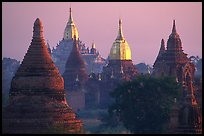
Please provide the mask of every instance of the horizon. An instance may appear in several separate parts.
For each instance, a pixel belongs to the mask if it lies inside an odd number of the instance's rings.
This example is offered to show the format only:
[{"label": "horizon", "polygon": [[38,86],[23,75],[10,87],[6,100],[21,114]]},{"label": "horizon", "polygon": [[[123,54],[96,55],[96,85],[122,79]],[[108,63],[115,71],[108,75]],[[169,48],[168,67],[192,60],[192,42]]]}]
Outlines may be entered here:
[{"label": "horizon", "polygon": [[[75,23],[79,33],[79,38],[87,47],[91,47],[92,42],[96,43],[96,48],[100,53],[102,57],[106,59],[108,57],[111,47],[117,36],[118,30],[118,23],[120,16],[122,19],[123,34],[131,50],[133,64],[144,63],[152,66],[158,54],[160,47],[161,39],[165,40],[165,46],[167,46],[167,41],[173,26],[173,21],[175,18],[177,31],[181,39],[184,52],[188,54],[188,57],[193,56],[198,56],[202,59],[202,2],[122,2],[124,3],[116,2],[71,2],[72,14]],[[21,62],[26,53],[31,42],[33,31],[33,26],[35,19],[39,17],[43,23],[44,37],[46,44],[48,39],[51,48],[56,47],[60,40],[62,40],[65,27],[69,17],[69,12],[70,2],[6,2],[2,2],[2,53],[2,58],[7,57],[15,59]]]}]

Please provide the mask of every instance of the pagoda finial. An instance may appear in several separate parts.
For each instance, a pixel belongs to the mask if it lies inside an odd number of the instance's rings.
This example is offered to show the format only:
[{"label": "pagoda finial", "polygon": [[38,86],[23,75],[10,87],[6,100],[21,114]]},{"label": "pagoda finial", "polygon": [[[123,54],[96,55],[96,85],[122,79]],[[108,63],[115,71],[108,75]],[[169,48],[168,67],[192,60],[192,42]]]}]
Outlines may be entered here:
[{"label": "pagoda finial", "polygon": [[173,20],[173,24],[172,33],[176,33],[176,29],[175,20]]},{"label": "pagoda finial", "polygon": [[34,23],[33,32],[33,37],[39,38],[43,38],[43,28],[41,20],[38,18],[37,18]]},{"label": "pagoda finial", "polygon": [[71,5],[70,3],[69,13],[70,11],[69,22],[73,22],[72,13]]},{"label": "pagoda finial", "polygon": [[119,40],[125,39],[124,38],[122,31],[122,19],[120,17],[119,22],[119,30],[118,35],[116,39]]}]

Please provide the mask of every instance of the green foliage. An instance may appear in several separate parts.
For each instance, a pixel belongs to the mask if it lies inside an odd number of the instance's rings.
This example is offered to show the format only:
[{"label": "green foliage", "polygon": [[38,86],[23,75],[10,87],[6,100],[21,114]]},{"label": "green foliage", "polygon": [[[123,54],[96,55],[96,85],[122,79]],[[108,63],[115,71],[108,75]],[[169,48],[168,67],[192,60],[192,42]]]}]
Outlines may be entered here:
[{"label": "green foliage", "polygon": [[115,98],[115,102],[109,107],[110,116],[117,116],[121,122],[123,122],[124,126],[128,129],[133,133],[160,133],[164,132],[164,126],[168,123],[171,109],[175,96],[178,100],[182,94],[179,93],[180,85],[176,83],[175,78],[171,77],[156,78],[150,77],[141,76],[130,82],[126,82],[123,84],[118,86],[111,94],[112,97]]}]

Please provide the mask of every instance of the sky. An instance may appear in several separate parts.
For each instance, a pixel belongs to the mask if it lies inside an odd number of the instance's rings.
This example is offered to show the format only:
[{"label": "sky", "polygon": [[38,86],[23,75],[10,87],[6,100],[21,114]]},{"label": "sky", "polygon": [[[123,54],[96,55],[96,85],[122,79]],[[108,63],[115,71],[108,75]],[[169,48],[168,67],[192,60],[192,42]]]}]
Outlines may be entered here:
[{"label": "sky", "polygon": [[168,38],[171,33],[174,19],[176,20],[176,28],[181,39],[184,52],[188,54],[188,58],[192,55],[202,57],[202,2],[2,2],[2,57],[10,57],[22,61],[27,51],[32,39],[34,21],[38,18],[40,18],[43,24],[44,33],[44,37],[46,41],[48,40],[51,47],[55,47],[63,37],[63,33],[69,18],[69,9],[71,4],[73,18],[79,33],[80,40],[85,43],[87,47],[91,47],[92,42],[96,43],[96,47],[102,57],[107,58],[110,52],[111,47],[118,34],[119,18],[122,18],[123,35],[128,43],[131,50],[133,63],[136,64],[143,62],[152,66],[157,56],[160,48],[161,39],[163,38],[166,46]]}]

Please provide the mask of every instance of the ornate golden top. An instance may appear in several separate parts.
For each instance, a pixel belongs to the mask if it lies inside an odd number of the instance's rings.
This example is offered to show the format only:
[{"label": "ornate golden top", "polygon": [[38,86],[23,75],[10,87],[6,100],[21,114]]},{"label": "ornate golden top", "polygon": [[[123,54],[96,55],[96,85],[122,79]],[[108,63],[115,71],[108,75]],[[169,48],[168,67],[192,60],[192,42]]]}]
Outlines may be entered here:
[{"label": "ornate golden top", "polygon": [[123,35],[122,30],[122,21],[123,20],[119,19],[119,30],[116,40],[114,42],[110,51],[110,60],[131,60],[131,51],[128,44]]},{"label": "ornate golden top", "polygon": [[70,6],[70,13],[69,20],[64,31],[64,37],[62,38],[69,40],[73,40],[74,39],[74,35],[76,35],[76,39],[78,40],[78,31],[75,25],[74,21],[72,17],[72,13],[71,8]]}]

